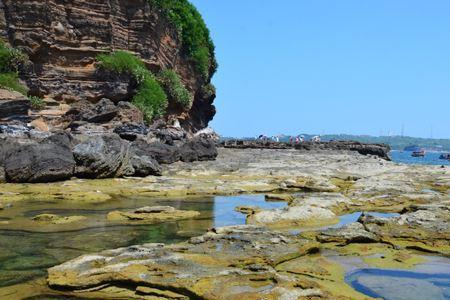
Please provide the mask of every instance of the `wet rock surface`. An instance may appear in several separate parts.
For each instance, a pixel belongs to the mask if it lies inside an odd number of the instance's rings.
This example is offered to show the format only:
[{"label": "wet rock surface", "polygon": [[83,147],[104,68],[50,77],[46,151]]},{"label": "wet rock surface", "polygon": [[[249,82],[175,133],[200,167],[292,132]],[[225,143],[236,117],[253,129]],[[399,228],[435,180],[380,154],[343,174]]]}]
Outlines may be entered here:
[{"label": "wet rock surface", "polygon": [[341,141],[319,142],[306,141],[299,143],[282,143],[270,141],[256,141],[234,140],[228,140],[230,141],[225,141],[220,144],[221,147],[239,149],[296,149],[302,151],[353,151],[363,155],[373,155],[387,160],[391,160],[388,154],[391,149],[389,146],[384,144],[368,144],[352,141]]},{"label": "wet rock surface", "polygon": [[70,137],[64,134],[58,134],[35,143],[23,144],[13,142],[5,147],[0,148],[3,158],[3,163],[7,181],[12,182],[47,182],[58,181],[68,179],[73,176],[75,165],[75,161],[71,149],[71,144]]},{"label": "wet rock surface", "polygon": [[316,244],[297,238],[288,238],[281,234],[253,226],[234,226],[214,229],[202,236],[185,243],[171,246],[160,244],[150,244],[107,251],[94,255],[87,255],[53,268],[49,269],[48,283],[54,288],[62,288],[71,290],[102,289],[105,283],[118,280],[125,284],[130,293],[142,294],[146,290],[155,293],[175,293],[177,298],[234,299],[238,297],[254,298],[262,294],[273,299],[279,298],[287,291],[292,294],[305,296],[326,295],[313,284],[300,281],[291,274],[276,271],[276,266],[284,262],[317,251]]},{"label": "wet rock surface", "polygon": [[[111,299],[118,296],[128,299],[152,299],[151,297],[165,297],[217,299],[246,299],[283,299],[286,294],[295,299],[370,299],[357,292],[345,283],[345,270],[329,255],[352,259],[358,256],[368,267],[389,268],[411,268],[422,262],[430,255],[448,255],[448,195],[450,184],[449,169],[432,166],[410,166],[396,164],[377,157],[361,155],[355,152],[306,152],[290,149],[286,150],[248,149],[242,150],[219,148],[216,161],[180,162],[162,166],[162,176],[139,179],[133,178],[97,180],[73,180],[62,183],[27,185],[0,184],[0,198],[3,203],[20,203],[29,197],[51,201],[90,201],[94,203],[122,196],[160,198],[166,199],[160,206],[176,206],[171,204],[191,196],[251,193],[262,193],[274,198],[284,198],[287,208],[271,210],[258,207],[241,207],[240,211],[248,215],[248,223],[257,215],[276,217],[261,225],[215,228],[186,242],[167,245],[144,245],[97,253],[81,257],[49,270],[49,280],[52,288],[46,290],[46,294]],[[131,217],[175,212],[167,207],[146,207],[106,210],[104,219],[108,211],[126,212]],[[343,214],[366,212],[399,212],[385,218],[365,214],[352,220],[350,224],[336,225]],[[196,217],[184,220],[187,227],[203,220]],[[304,212],[325,212],[333,218],[323,218],[316,214],[305,215]],[[111,226],[146,221],[110,221]],[[0,225],[7,228],[17,225],[14,220],[8,220],[9,224]],[[21,291],[25,289],[18,286],[4,291]],[[270,194],[290,195],[288,197],[276,197]]]},{"label": "wet rock surface", "polygon": [[197,217],[200,213],[196,211],[178,210],[173,207],[167,206],[156,206],[152,207],[145,207],[139,208],[133,211],[114,211],[107,214],[107,220],[119,222],[123,221],[136,222],[160,222],[178,220],[183,219],[187,219]]},{"label": "wet rock surface", "polygon": [[143,137],[133,142],[114,133],[103,132],[99,134],[82,134],[60,133],[37,135],[31,136],[32,130],[25,131],[20,128],[0,137],[0,166],[5,173],[4,179],[9,182],[23,183],[28,182],[49,182],[66,180],[72,177],[97,179],[102,178],[111,178],[129,176],[143,177],[151,175],[161,176],[162,169],[160,164],[170,164],[183,160],[191,162],[201,160],[212,160],[216,158],[217,152],[214,142],[201,137],[181,140],[175,145],[165,144],[156,139],[148,141]]}]

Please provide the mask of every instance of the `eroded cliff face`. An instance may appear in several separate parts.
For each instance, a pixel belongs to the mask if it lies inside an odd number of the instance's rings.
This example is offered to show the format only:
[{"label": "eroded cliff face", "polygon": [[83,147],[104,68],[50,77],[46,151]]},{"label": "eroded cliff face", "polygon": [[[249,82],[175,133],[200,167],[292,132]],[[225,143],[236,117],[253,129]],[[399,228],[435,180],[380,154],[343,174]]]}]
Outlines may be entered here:
[{"label": "eroded cliff face", "polygon": [[131,100],[134,92],[135,83],[131,77],[114,75],[97,70],[95,65],[97,54],[120,50],[132,51],[143,59],[151,71],[156,72],[162,69],[172,69],[177,72],[188,89],[195,97],[193,107],[188,111],[183,111],[169,103],[168,120],[178,119],[183,127],[192,132],[206,127],[215,114],[215,109],[212,103],[215,97],[206,87],[211,78],[206,78],[196,70],[195,63],[182,51],[182,42],[178,32],[157,7],[150,5],[148,0],[50,0],[46,1],[20,0],[0,0],[0,37],[29,55],[31,62],[22,69],[20,75],[27,85],[32,95],[54,99],[61,103],[71,104],[85,99],[95,103],[105,97],[115,102]]}]

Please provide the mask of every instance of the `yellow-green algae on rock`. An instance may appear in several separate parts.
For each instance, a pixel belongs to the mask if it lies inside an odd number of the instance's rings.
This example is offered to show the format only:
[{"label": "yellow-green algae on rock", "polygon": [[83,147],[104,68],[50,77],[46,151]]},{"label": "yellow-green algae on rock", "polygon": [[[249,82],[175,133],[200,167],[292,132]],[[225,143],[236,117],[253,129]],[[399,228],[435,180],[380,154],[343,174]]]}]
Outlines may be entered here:
[{"label": "yellow-green algae on rock", "polygon": [[[105,260],[95,258],[86,266],[99,268],[100,273],[81,282],[79,277],[70,275],[78,269],[70,262],[50,270],[49,282],[53,288],[65,286],[75,290],[81,289],[86,292],[75,294],[87,298],[106,299],[119,295],[126,298],[152,299],[150,294],[172,292],[185,296],[200,295],[208,299],[216,299],[219,292],[229,293],[230,298],[260,299],[262,294],[268,299],[276,299],[281,295],[289,295],[295,299],[367,299],[344,284],[344,269],[318,250],[332,250],[343,256],[360,256],[369,266],[382,267],[409,268],[421,262],[423,253],[437,253],[448,255],[448,230],[434,230],[447,226],[449,170],[431,166],[406,166],[349,153],[302,153],[294,151],[246,150],[221,149],[217,161],[188,164],[178,163],[167,167],[162,177],[134,178],[99,180],[76,180],[45,185],[0,185],[0,201],[5,206],[25,201],[40,199],[52,202],[65,201],[69,203],[105,203],[124,196],[176,199],[207,195],[228,195],[245,193],[290,194],[288,211],[293,208],[332,213],[335,217],[328,220],[320,220],[321,225],[334,224],[340,214],[357,211],[385,211],[402,212],[401,216],[388,220],[366,219],[358,222],[369,234],[369,243],[338,237],[340,242],[318,241],[319,232],[304,233],[302,237],[291,237],[285,232],[291,228],[300,227],[319,221],[316,214],[280,227],[284,233],[266,230],[264,234],[239,232],[239,229],[217,229],[187,243],[165,246],[150,245],[123,251],[115,250],[101,255],[109,258]],[[171,262],[179,263],[176,272],[187,273],[199,280],[193,285],[183,279],[176,288],[171,284],[157,287],[158,291],[152,291],[155,280],[176,280],[174,273],[147,263],[133,256],[141,251],[165,251]],[[100,278],[119,278],[128,283],[123,286],[104,286],[105,280]],[[124,264],[125,268],[117,271],[110,263],[110,258]],[[75,295],[69,291],[48,290],[44,293]],[[159,277],[149,279],[144,276],[159,271]],[[268,227],[277,227],[277,222],[267,222]],[[204,277],[200,273],[213,275]],[[8,214],[8,208],[1,213]]]}]

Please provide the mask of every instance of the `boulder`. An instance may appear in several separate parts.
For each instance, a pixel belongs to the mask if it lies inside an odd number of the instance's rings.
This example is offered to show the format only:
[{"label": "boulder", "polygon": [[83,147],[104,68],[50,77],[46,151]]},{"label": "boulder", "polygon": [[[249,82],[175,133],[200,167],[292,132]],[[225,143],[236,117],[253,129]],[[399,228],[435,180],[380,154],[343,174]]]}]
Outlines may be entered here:
[{"label": "boulder", "polygon": [[31,107],[30,102],[25,96],[17,92],[7,90],[3,89],[0,89],[0,120],[7,120],[15,117],[28,116],[28,111]]},{"label": "boulder", "polygon": [[87,219],[85,216],[60,216],[53,214],[41,214],[32,218],[33,221],[43,223],[48,223],[57,225],[66,224],[83,221]]},{"label": "boulder", "polygon": [[180,149],[181,160],[185,162],[199,161],[214,160],[218,154],[216,146],[214,141],[200,136],[189,140],[182,145]]},{"label": "boulder", "polygon": [[56,134],[39,142],[27,144],[14,143],[7,147],[3,147],[4,169],[5,167],[6,179],[10,182],[23,183],[28,182],[32,183],[41,182],[47,182],[58,181],[68,179],[74,175],[75,161],[71,150],[70,137],[65,134]]},{"label": "boulder", "polygon": [[157,142],[149,143],[143,140],[137,140],[131,144],[131,148],[134,156],[146,156],[154,158],[158,163],[165,164],[170,164],[176,162],[180,160],[180,153],[178,147]]},{"label": "boulder", "polygon": [[104,98],[94,105],[89,102],[85,101],[81,101],[73,105],[72,108],[65,115],[73,121],[85,121],[91,123],[106,123],[110,121],[116,117],[119,110],[111,100]]},{"label": "boulder", "polygon": [[145,155],[143,156],[136,155],[132,155],[130,162],[134,170],[134,174],[132,175],[139,177],[145,177],[151,175],[159,176],[163,173],[161,167],[156,160],[151,157]]},{"label": "boulder", "polygon": [[152,132],[161,142],[166,144],[173,145],[175,140],[176,141],[180,141],[185,139],[186,137],[186,132],[180,128],[167,126],[163,128],[155,130]]},{"label": "boulder", "polygon": [[317,236],[317,240],[323,243],[337,242],[342,244],[359,243],[370,243],[377,242],[380,240],[378,236],[366,230],[363,224],[356,222],[347,225],[341,228],[333,228],[323,231]]},{"label": "boulder", "polygon": [[116,211],[110,212],[107,216],[107,220],[112,221],[129,221],[134,222],[138,221],[154,223],[152,222],[160,222],[177,220],[194,218],[200,215],[200,213],[196,211],[178,210],[172,207],[168,206],[156,206],[154,207],[145,207],[139,208],[134,211],[130,212]]},{"label": "boulder", "polygon": [[144,124],[138,123],[129,123],[118,126],[114,129],[114,133],[118,134],[121,138],[130,141],[135,141],[138,137],[139,136],[146,136],[148,133],[148,129]]},{"label": "boulder", "polygon": [[76,176],[83,178],[108,178],[125,176],[134,174],[134,171],[130,163],[130,146],[128,142],[122,139],[117,134],[110,134],[108,135],[101,135],[89,137],[86,141],[80,143],[75,146],[73,151],[75,160],[77,165],[76,170]]}]

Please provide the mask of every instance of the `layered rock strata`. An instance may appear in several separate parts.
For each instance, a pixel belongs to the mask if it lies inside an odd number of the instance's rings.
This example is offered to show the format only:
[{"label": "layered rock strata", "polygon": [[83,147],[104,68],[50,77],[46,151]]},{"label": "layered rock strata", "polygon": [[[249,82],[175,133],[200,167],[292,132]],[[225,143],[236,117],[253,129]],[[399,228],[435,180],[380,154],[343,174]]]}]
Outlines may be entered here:
[{"label": "layered rock strata", "polygon": [[53,99],[60,103],[69,104],[83,100],[95,103],[104,98],[109,99],[116,103],[130,100],[135,92],[136,83],[129,75],[118,76],[96,69],[96,57],[100,54],[120,50],[130,51],[143,59],[149,69],[154,72],[165,69],[173,69],[179,74],[184,84],[195,98],[192,107],[185,112],[175,105],[169,104],[168,118],[179,121],[184,128],[191,132],[205,128],[216,112],[212,104],[215,94],[206,88],[210,81],[212,74],[206,77],[197,70],[195,63],[186,53],[181,36],[176,27],[152,1],[145,0],[71,1],[56,0],[44,1],[27,0],[23,1],[1,0],[0,5],[0,38],[29,56],[30,62],[22,68],[20,75],[27,85],[32,95]]}]

